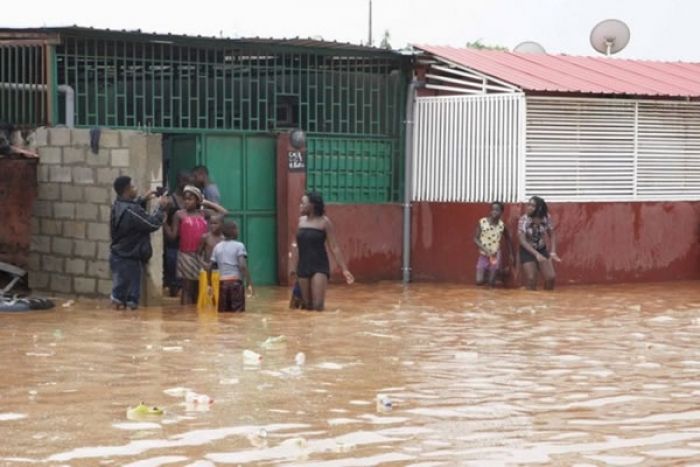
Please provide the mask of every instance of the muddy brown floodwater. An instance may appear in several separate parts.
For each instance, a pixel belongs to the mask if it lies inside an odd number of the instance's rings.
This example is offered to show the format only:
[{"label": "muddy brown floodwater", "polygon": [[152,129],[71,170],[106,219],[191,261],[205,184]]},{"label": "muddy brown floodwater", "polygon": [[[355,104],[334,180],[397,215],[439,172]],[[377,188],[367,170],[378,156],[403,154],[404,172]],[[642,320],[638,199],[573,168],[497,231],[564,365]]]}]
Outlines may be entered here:
[{"label": "muddy brown floodwater", "polygon": [[[46,312],[0,314],[0,465],[42,462],[52,465],[165,465],[278,464],[346,466],[389,465],[489,465],[539,463],[566,465],[656,465],[700,461],[700,282],[563,288],[553,293],[479,290],[453,285],[416,284],[405,290],[398,284],[333,286],[325,313],[287,311],[287,289],[260,289],[244,314],[201,313],[176,306],[123,313],[83,305]],[[127,408],[140,402],[165,408],[163,416],[127,417]],[[248,348],[264,357],[258,367],[246,364],[241,353]],[[213,398],[213,404],[192,402],[188,391]],[[392,403],[391,411],[375,403],[381,393]],[[281,335],[287,340],[260,345],[270,337]],[[307,356],[303,366],[294,364],[299,351]]]}]

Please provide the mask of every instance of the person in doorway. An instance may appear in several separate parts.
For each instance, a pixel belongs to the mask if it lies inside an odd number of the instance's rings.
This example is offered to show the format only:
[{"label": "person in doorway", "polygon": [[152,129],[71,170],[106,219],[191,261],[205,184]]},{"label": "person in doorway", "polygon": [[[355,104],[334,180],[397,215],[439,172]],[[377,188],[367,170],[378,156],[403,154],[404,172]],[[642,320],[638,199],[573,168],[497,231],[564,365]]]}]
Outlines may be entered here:
[{"label": "person in doorway", "polygon": [[325,206],[321,195],[316,192],[311,192],[304,195],[301,200],[299,221],[296,239],[296,243],[292,244],[292,259],[290,263],[290,275],[293,281],[298,279],[304,309],[322,311],[325,304],[325,296],[330,273],[330,269],[326,246],[330,249],[348,284],[352,284],[355,279],[346,266],[343,256],[337,243],[334,228],[331,221],[325,214]]},{"label": "person in doorway", "polygon": [[[556,239],[553,222],[549,214],[546,202],[538,196],[533,196],[529,201],[526,208],[526,214],[521,217],[518,224],[518,235],[520,246],[519,261],[522,266],[525,278],[526,287],[531,290],[535,290],[537,286],[538,273],[542,274],[544,281],[545,290],[553,290],[555,283],[555,272],[552,261],[562,262],[556,252]],[[546,237],[549,237],[550,248],[547,247]]]},{"label": "person in doorway", "polygon": [[[178,238],[173,239],[166,235],[165,240],[164,282],[169,291],[170,297],[175,297],[181,288],[181,282],[177,276],[177,258],[179,243]],[[177,176],[177,188],[169,194],[170,202],[167,211],[166,217],[171,228],[174,221],[175,213],[184,207],[184,187],[192,183],[192,177],[190,173],[186,171],[180,171]]]},{"label": "person in doorway", "polygon": [[[243,279],[247,285],[248,292],[252,297],[254,293],[253,286],[247,263],[247,253],[244,244],[238,241],[238,227],[234,221],[226,221],[223,226],[224,241],[217,244],[212,251],[207,272],[208,282],[212,284],[212,271],[218,267],[220,274],[220,287],[218,305],[218,312],[230,312],[245,311],[246,294]],[[209,294],[214,294],[210,285]]]},{"label": "person in doorway", "polygon": [[179,238],[177,264],[177,275],[182,281],[181,304],[186,305],[196,304],[198,297],[199,274],[203,264],[198,253],[198,248],[202,237],[209,229],[207,219],[208,213],[206,208],[225,215],[227,211],[219,205],[208,200],[204,200],[201,192],[196,186],[188,185],[183,189],[184,195],[184,207],[175,213],[172,222],[167,222],[164,228],[167,236],[171,239]]},{"label": "person in doorway", "polygon": [[130,177],[121,175],[114,180],[113,187],[117,196],[111,210],[110,232],[111,236],[110,263],[113,285],[111,296],[111,301],[115,308],[122,309],[128,308],[134,310],[138,307],[140,299],[141,282],[143,266],[152,256],[152,251],[150,234],[162,227],[164,216],[164,210],[168,202],[167,198],[161,197],[154,212],[149,215],[146,211],[146,202],[156,196],[155,192],[149,192],[145,197],[141,198]]},{"label": "person in doorway", "polygon": [[499,202],[492,202],[491,207],[490,216],[480,219],[475,231],[474,238],[474,242],[479,250],[479,256],[476,267],[476,284],[480,286],[488,283],[490,286],[494,286],[500,273],[505,272],[503,267],[501,245],[504,237],[509,249],[510,259],[514,258],[513,247],[509,231],[502,220],[502,216],[504,211],[504,205]]},{"label": "person in doorway", "polygon": [[194,183],[201,191],[205,200],[207,200],[217,204],[221,204],[221,196],[217,185],[211,182],[207,166],[201,165],[193,168]]}]

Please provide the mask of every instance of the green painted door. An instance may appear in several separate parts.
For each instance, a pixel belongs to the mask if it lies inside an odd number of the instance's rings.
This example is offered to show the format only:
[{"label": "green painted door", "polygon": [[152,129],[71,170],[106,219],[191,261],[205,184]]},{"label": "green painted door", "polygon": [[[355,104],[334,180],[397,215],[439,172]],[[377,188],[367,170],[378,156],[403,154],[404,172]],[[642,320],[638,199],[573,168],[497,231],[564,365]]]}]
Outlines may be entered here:
[{"label": "green painted door", "polygon": [[196,165],[197,159],[197,135],[168,135],[164,144],[168,149],[169,154],[168,163],[167,181],[170,187],[173,191],[177,186],[177,174],[181,171],[190,171]]},{"label": "green painted door", "polygon": [[274,138],[261,136],[207,135],[204,137],[203,162],[208,168],[212,179],[218,186],[221,193],[222,204],[232,213],[231,217],[239,224],[240,239],[246,246],[248,253],[248,261],[254,283],[261,285],[277,284],[276,194],[276,144]]}]

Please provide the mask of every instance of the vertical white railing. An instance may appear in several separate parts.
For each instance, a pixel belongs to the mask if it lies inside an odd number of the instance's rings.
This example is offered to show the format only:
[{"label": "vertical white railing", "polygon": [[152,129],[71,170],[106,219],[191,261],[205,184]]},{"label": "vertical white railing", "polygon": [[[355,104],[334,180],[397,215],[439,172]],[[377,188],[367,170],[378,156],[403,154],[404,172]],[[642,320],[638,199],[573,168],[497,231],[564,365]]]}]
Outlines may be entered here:
[{"label": "vertical white railing", "polygon": [[524,170],[524,96],[520,94],[501,94],[496,95],[428,97],[421,97],[416,100],[413,160],[413,201],[456,202],[487,202],[496,200],[513,203],[523,197],[522,178]]}]

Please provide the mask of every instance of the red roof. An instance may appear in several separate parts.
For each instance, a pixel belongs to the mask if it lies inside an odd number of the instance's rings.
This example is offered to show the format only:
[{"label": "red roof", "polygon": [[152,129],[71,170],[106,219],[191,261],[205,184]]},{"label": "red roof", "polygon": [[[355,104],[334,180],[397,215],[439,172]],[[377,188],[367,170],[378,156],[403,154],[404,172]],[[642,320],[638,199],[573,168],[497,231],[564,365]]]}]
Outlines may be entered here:
[{"label": "red roof", "polygon": [[523,53],[437,46],[415,45],[414,47],[434,55],[454,64],[475,70],[514,85],[527,92],[575,93],[671,97],[700,97],[700,63],[667,62],[594,57]]}]

